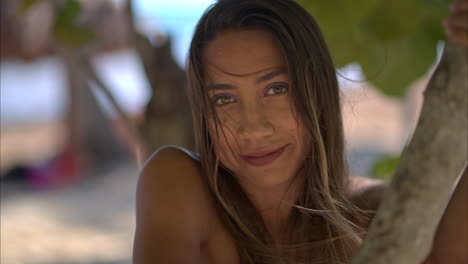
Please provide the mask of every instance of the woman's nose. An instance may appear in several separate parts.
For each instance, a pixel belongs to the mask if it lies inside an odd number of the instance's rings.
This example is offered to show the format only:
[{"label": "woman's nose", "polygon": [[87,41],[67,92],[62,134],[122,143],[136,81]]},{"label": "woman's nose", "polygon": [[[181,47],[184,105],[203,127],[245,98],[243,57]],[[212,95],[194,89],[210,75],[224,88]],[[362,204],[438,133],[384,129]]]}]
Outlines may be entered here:
[{"label": "woman's nose", "polygon": [[274,127],[271,121],[261,105],[256,107],[251,107],[244,110],[241,116],[238,124],[238,128],[237,132],[239,137],[244,140],[255,140],[267,137],[274,133]]}]

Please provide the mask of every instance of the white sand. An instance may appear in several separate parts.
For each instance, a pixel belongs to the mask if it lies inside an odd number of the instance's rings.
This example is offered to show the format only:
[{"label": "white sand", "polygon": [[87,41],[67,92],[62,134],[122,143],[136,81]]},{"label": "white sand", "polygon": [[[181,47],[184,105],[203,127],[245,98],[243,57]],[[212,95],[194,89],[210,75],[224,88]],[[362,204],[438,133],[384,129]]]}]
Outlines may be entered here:
[{"label": "white sand", "polygon": [[63,189],[40,191],[22,191],[14,190],[14,186],[2,184],[1,215],[1,255],[0,262],[4,264],[41,263],[41,264],[78,263],[130,263],[134,228],[134,197],[137,175],[137,168],[125,167],[115,168],[111,172],[88,179],[77,185]]}]

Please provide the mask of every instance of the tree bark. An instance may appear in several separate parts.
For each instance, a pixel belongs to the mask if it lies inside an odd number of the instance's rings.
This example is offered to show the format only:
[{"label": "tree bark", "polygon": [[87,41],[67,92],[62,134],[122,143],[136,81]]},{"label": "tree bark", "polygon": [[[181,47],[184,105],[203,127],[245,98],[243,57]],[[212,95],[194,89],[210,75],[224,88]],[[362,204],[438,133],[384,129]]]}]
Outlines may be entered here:
[{"label": "tree bark", "polygon": [[352,264],[420,264],[425,260],[432,247],[432,243],[436,229],[456,181],[467,161],[468,132],[467,125],[468,89],[467,81],[468,71],[468,50],[447,42],[440,62],[429,83],[424,94],[424,103],[419,121],[412,139],[403,152],[400,163],[386,196],[381,205],[370,227],[369,232],[359,252],[353,259]]}]

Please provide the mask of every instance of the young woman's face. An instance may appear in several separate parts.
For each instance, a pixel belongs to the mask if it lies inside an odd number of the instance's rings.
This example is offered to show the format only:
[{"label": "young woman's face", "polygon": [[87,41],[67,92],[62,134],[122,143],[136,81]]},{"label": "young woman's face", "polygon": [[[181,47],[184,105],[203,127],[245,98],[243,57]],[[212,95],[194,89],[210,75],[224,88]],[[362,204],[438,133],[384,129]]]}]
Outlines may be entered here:
[{"label": "young woman's face", "polygon": [[289,87],[286,65],[280,47],[272,34],[266,31],[256,30],[227,31],[220,34],[208,44],[204,51],[203,63],[207,86],[209,90],[208,95],[214,105],[220,122],[218,126],[219,132],[217,137],[213,119],[210,120],[209,130],[221,163],[237,176],[238,180],[245,182],[251,182],[261,186],[271,186],[287,182],[298,172],[309,150],[308,138],[301,119],[296,113],[288,92],[296,87]]}]

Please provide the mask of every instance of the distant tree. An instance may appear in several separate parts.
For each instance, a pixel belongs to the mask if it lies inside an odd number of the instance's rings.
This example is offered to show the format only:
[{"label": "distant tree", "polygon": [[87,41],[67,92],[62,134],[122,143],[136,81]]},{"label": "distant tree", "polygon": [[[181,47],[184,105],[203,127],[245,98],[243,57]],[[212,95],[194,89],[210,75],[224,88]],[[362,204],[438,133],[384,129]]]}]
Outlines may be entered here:
[{"label": "distant tree", "polygon": [[146,155],[158,148],[164,145],[173,144],[185,147],[189,149],[194,149],[194,139],[188,98],[186,96],[186,85],[185,71],[178,66],[172,55],[171,48],[172,44],[169,36],[155,35],[153,39],[149,39],[136,29],[134,14],[132,7],[132,1],[128,0],[126,10],[130,17],[131,28],[134,46],[138,53],[143,64],[146,75],[150,83],[152,91],[152,95],[145,109],[144,116],[144,121],[140,129],[140,133],[145,143],[146,151]]},{"label": "distant tree", "polygon": [[[109,35],[113,27],[109,27],[104,30],[99,30],[98,24],[100,20],[83,9],[82,3],[78,0],[56,0],[52,1],[36,0],[22,0],[19,5],[19,13],[26,13],[33,7],[47,2],[55,7],[53,27],[52,32],[55,40],[59,47],[58,53],[65,61],[67,66],[74,66],[74,71],[67,70],[71,79],[76,81],[81,80],[81,86],[88,85],[93,82],[107,98],[125,124],[126,129],[138,144],[144,153],[142,159],[159,147],[169,144],[180,145],[190,149],[194,149],[194,144],[189,106],[185,91],[186,86],[184,70],[180,68],[174,60],[171,50],[170,36],[155,35],[148,38],[136,29],[135,20],[132,9],[132,1],[127,1],[123,13],[127,18],[126,25],[121,25],[127,30],[127,34],[138,54],[142,62],[145,74],[150,84],[152,93],[149,103],[144,109],[143,124],[137,124],[128,117],[115,100],[110,90],[95,72],[90,61],[96,51],[102,49],[103,43],[102,38]],[[72,97],[69,115],[70,125],[73,131],[69,133],[71,137],[77,138],[87,126],[79,126],[78,115],[89,116],[83,112],[98,112],[93,102],[96,98],[88,96],[87,102],[94,105],[91,107],[82,107],[85,102],[81,102],[79,107],[76,106],[77,98],[84,96],[83,92],[88,88],[75,88],[79,85],[75,83],[70,91]],[[97,141],[93,144],[82,144],[82,146],[99,146],[113,137]],[[101,0],[102,5],[111,1]],[[81,75],[77,79],[75,75]],[[96,133],[104,135],[108,133]]]},{"label": "distant tree", "polygon": [[[13,50],[14,46],[10,47],[10,54],[29,59],[34,59],[38,57],[54,53],[63,61],[67,78],[68,107],[65,114],[66,140],[63,151],[75,159],[78,170],[88,168],[92,169],[99,168],[104,168],[117,162],[130,159],[129,150],[125,148],[117,136],[114,128],[109,117],[105,114],[100,106],[92,88],[92,84],[99,88],[115,108],[116,112],[127,122],[128,129],[133,130],[133,124],[117,104],[109,89],[96,73],[91,61],[94,55],[98,52],[109,47],[103,39],[103,37],[96,34],[96,16],[100,14],[100,19],[106,18],[110,2],[100,1],[99,10],[85,10],[80,2],[76,0],[51,1],[35,0],[25,0],[23,1],[8,1],[9,12],[13,15],[14,20],[7,20],[19,27],[20,32],[25,29],[21,27],[21,21],[31,12],[44,11],[34,18],[36,23],[40,23],[43,19],[52,21],[51,25],[45,27],[40,38],[47,38],[37,46],[29,41],[25,42],[20,37],[10,42],[19,46],[27,45],[32,46],[33,53],[24,53],[23,49]],[[115,37],[112,46],[120,45],[121,41]],[[53,38],[47,40],[50,32]],[[21,34],[13,34],[13,36],[21,36]],[[101,12],[98,14],[92,12],[92,11]],[[56,175],[60,178],[64,175]],[[27,46],[26,50],[30,50]],[[82,173],[78,171],[74,173]]]}]

